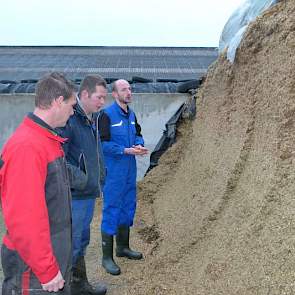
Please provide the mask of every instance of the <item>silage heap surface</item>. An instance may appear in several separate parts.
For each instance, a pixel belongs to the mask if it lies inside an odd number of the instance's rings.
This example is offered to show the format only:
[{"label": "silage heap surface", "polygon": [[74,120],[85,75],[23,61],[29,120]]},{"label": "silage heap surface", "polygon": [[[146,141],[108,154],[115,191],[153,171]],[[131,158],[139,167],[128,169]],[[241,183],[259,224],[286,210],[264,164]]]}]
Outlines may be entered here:
[{"label": "silage heap surface", "polygon": [[189,122],[180,127],[178,141],[161,160],[161,165],[152,171],[139,186],[139,202],[138,219],[147,226],[139,230],[140,236],[150,243],[146,251],[146,261],[133,271],[142,275],[129,286],[131,294],[271,294],[294,294],[295,288],[295,124],[295,1],[282,1],[270,9],[251,24],[232,65],[222,56],[210,69],[205,83],[199,94],[197,104],[197,118],[189,129]]},{"label": "silage heap surface", "polygon": [[[227,295],[247,294],[270,295],[295,294],[295,288],[295,96],[295,2],[291,0],[278,3],[250,25],[237,53],[235,62],[232,66],[223,56],[210,68],[207,78],[198,95],[197,104],[197,118],[193,122],[185,121],[179,126],[177,142],[161,159],[160,164],[138,186],[138,210],[132,237],[132,245],[144,252],[145,260],[136,262],[120,258],[115,258],[123,273],[118,277],[107,275],[99,265],[100,254],[96,250],[101,248],[95,245],[90,247],[87,258],[99,273],[89,270],[91,274],[109,284],[109,294],[158,295],[162,294]],[[93,228],[92,238],[97,234],[97,219]]]}]

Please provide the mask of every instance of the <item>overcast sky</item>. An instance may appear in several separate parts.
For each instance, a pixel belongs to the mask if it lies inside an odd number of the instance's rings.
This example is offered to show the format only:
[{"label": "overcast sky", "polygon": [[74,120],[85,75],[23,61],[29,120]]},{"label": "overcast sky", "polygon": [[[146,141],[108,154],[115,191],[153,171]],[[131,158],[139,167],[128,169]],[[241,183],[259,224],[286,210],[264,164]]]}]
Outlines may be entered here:
[{"label": "overcast sky", "polygon": [[123,1],[115,0],[24,0],[5,0],[0,3],[0,45],[69,45],[92,46],[193,46],[201,47],[210,46],[218,46],[219,38],[224,25],[231,14],[245,0],[171,0],[167,1],[155,0],[127,0]]}]

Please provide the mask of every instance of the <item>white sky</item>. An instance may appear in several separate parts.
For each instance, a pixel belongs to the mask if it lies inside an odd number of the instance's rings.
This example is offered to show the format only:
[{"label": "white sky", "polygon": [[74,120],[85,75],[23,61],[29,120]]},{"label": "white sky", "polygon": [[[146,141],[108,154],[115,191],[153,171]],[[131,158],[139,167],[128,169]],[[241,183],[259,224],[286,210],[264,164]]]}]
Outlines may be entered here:
[{"label": "white sky", "polygon": [[160,0],[127,0],[123,1],[115,0],[21,0],[6,0],[0,2],[0,45],[69,45],[92,46],[201,46],[218,46],[219,38],[224,25],[231,14],[244,0]]}]

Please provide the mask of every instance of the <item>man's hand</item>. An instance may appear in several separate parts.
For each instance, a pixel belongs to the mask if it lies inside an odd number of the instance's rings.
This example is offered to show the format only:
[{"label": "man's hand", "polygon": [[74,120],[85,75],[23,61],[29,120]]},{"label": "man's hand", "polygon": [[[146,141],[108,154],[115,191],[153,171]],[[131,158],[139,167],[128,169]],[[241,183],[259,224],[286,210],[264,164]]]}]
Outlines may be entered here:
[{"label": "man's hand", "polygon": [[42,284],[42,287],[44,291],[53,292],[57,292],[64,287],[65,280],[64,280],[60,271],[59,271],[55,277],[52,280],[45,284]]},{"label": "man's hand", "polygon": [[144,155],[148,154],[149,150],[148,152],[148,149],[140,145],[137,145],[132,147],[135,148],[139,154],[140,155]]},{"label": "man's hand", "polygon": [[134,145],[130,148],[125,148],[124,152],[126,153],[124,154],[139,155],[145,155],[149,153],[148,149],[140,145]]}]

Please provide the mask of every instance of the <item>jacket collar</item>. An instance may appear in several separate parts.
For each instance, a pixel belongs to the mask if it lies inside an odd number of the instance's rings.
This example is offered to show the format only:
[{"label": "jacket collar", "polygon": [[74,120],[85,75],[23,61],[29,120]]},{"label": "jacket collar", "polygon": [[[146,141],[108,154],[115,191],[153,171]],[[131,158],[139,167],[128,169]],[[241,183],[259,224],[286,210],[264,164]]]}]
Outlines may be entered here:
[{"label": "jacket collar", "polygon": [[29,113],[28,113],[27,117],[29,118],[37,124],[55,134],[57,134],[57,132],[50,126],[44,121],[33,113],[31,112]]},{"label": "jacket collar", "polygon": [[83,117],[83,118],[91,123],[91,119],[87,116],[81,105],[81,102],[78,96],[77,95],[77,99],[78,103],[74,106],[74,112],[81,117]]},{"label": "jacket collar", "polygon": [[88,117],[87,116],[82,107],[80,103],[80,101],[78,98],[78,102],[74,107],[74,111],[79,115],[84,117]]},{"label": "jacket collar", "polygon": [[120,113],[121,114],[125,116],[128,116],[130,112],[130,109],[128,105],[127,107],[127,111],[128,109],[127,113],[124,109],[121,108],[119,104],[115,101],[114,103],[115,107]]},{"label": "jacket collar", "polygon": [[33,129],[39,133],[47,137],[57,141],[61,143],[63,143],[67,140],[57,135],[56,131],[52,128],[40,118],[33,114],[34,113],[29,113],[27,117],[25,117],[23,123],[27,126]]}]

